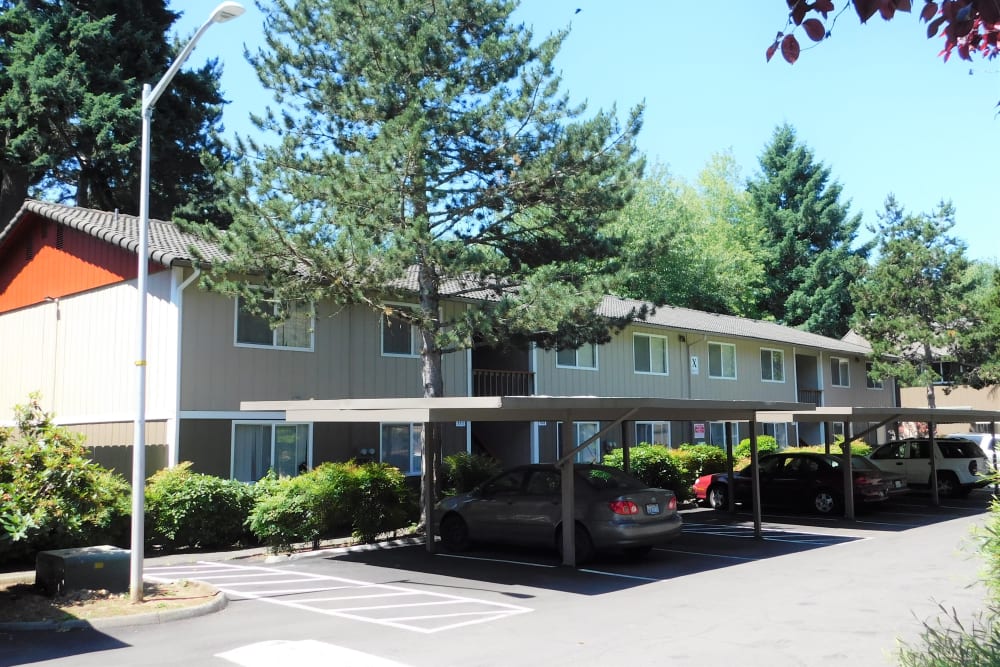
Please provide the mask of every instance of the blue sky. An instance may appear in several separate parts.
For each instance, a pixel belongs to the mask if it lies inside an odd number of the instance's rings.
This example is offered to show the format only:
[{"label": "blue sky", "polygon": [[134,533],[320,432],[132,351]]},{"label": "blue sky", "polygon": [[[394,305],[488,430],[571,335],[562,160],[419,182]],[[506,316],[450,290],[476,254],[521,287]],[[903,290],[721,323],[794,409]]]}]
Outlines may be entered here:
[{"label": "blue sky", "polygon": [[[899,14],[891,23],[876,17],[862,27],[851,8],[833,25],[831,38],[804,52],[793,67],[777,56],[767,64],[764,53],[775,33],[785,27],[786,5],[782,0],[715,3],[650,0],[525,0],[515,16],[539,37],[568,26],[572,28],[555,63],[572,102],[586,101],[591,111],[617,106],[620,118],[635,104],[646,102],[645,122],[638,144],[652,164],[664,164],[677,176],[693,181],[713,153],[730,150],[747,178],[757,173],[759,156],[777,125],[788,121],[820,160],[828,166],[866,225],[872,223],[890,191],[909,212],[929,211],[942,199],[952,199],[957,211],[955,234],[967,242],[972,259],[996,260],[1000,255],[1000,237],[994,205],[997,194],[996,159],[1000,152],[1000,63],[982,60],[941,62],[939,38],[928,40],[916,15]],[[197,46],[190,63],[218,56],[224,67],[222,86],[229,103],[223,115],[228,134],[251,132],[248,115],[273,104],[242,55],[243,45],[255,51],[262,43],[262,13],[248,1],[246,14],[228,23],[213,26]],[[176,25],[180,34],[190,37],[216,4],[202,0],[170,0],[171,9],[184,13]],[[810,40],[798,31],[804,48]]]}]

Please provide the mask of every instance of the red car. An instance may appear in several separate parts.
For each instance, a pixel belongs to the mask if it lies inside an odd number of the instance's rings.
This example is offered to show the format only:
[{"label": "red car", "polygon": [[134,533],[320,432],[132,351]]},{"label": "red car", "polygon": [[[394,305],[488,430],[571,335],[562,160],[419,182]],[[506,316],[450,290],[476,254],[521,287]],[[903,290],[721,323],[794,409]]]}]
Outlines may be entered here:
[{"label": "red car", "polygon": [[[843,461],[841,457],[820,453],[795,452],[761,455],[759,462],[760,497],[762,505],[777,505],[805,507],[822,514],[835,514],[843,508]],[[698,501],[716,509],[727,509],[731,488],[737,502],[751,502],[751,480],[749,467],[734,474],[733,485],[726,473],[704,475],[696,480],[693,489]],[[879,471],[866,468],[852,470],[854,482],[854,497],[856,505],[881,502],[890,498],[890,484]]]}]

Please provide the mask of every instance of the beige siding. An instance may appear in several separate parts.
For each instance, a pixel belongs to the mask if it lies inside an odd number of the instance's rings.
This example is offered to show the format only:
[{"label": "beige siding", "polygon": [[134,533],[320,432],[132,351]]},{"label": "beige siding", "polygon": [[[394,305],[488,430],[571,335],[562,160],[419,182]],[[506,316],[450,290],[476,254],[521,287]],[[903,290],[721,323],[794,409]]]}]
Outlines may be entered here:
[{"label": "beige siding", "polygon": [[[823,379],[824,405],[832,406],[879,407],[894,405],[895,395],[894,382],[890,379],[886,379],[883,383],[883,389],[868,389],[866,378],[866,362],[864,358],[841,354],[824,352],[821,357],[821,371]],[[849,373],[850,387],[836,387],[831,384],[831,357],[847,359],[849,363]]]},{"label": "beige siding", "polygon": [[[239,347],[234,342],[235,305],[232,299],[190,288],[184,295],[183,359],[181,373],[181,411],[237,410],[241,400],[321,399],[422,396],[421,363],[420,358],[382,356],[379,317],[371,310],[355,307],[336,310],[328,304],[317,305],[313,351]],[[443,368],[446,395],[466,395],[468,373],[465,353],[445,355]]]},{"label": "beige siding", "polygon": [[[135,283],[121,283],[108,287],[19,310],[0,317],[0,339],[9,353],[0,356],[0,410],[8,411],[12,405],[24,402],[31,391],[41,392],[43,407],[64,422],[105,421],[126,421],[134,417],[136,389],[137,305]],[[174,403],[172,391],[176,329],[175,309],[170,302],[170,271],[150,275],[147,309],[147,415],[151,420],[170,417]]]}]

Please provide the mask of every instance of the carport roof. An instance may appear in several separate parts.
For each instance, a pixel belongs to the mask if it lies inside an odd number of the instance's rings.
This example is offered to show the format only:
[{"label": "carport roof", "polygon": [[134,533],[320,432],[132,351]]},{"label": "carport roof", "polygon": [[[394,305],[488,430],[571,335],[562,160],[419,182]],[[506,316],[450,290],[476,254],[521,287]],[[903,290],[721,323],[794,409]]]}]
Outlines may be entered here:
[{"label": "carport roof", "polygon": [[812,410],[775,411],[758,413],[757,420],[765,422],[805,422],[809,423],[846,421],[855,422],[882,422],[891,420],[942,423],[987,422],[1000,421],[1000,411],[957,408],[874,407],[818,407]]},{"label": "carport roof", "polygon": [[334,422],[373,422],[394,421],[415,422],[484,421],[541,421],[558,419],[614,421],[620,419],[647,421],[751,421],[761,412],[799,414],[812,408],[811,404],[787,402],[647,398],[643,397],[604,397],[584,396],[562,397],[534,396],[400,398],[269,401],[243,401],[240,406],[243,411],[284,412],[287,421]]}]

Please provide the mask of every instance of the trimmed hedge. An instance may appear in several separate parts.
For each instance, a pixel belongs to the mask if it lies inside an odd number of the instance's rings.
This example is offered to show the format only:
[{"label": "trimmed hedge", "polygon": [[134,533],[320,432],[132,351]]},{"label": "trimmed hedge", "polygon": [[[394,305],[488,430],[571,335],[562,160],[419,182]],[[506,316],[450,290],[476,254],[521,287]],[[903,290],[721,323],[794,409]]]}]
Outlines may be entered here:
[{"label": "trimmed hedge", "polygon": [[185,547],[214,548],[246,544],[251,536],[244,524],[254,504],[254,492],[251,485],[235,480],[227,480],[211,475],[195,473],[190,470],[191,462],[184,462],[173,468],[160,470],[148,480],[145,490],[146,514],[146,545],[158,545],[169,550]]},{"label": "trimmed hedge", "polygon": [[[765,435],[757,435],[757,442],[759,456],[760,455],[768,454],[777,452],[779,448],[776,440],[773,436]],[[734,449],[734,458],[739,459],[749,459],[751,454],[751,444],[749,438],[743,438]]]}]

